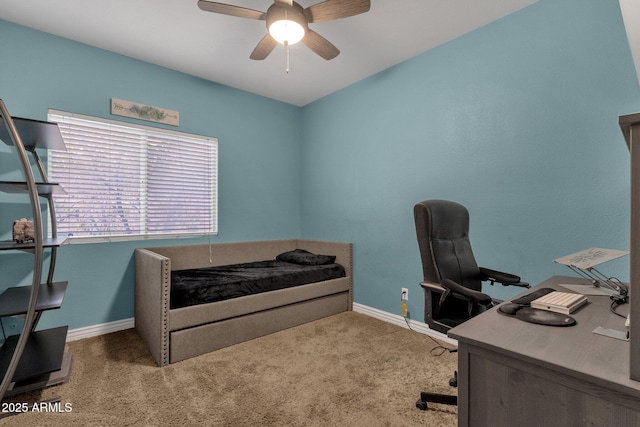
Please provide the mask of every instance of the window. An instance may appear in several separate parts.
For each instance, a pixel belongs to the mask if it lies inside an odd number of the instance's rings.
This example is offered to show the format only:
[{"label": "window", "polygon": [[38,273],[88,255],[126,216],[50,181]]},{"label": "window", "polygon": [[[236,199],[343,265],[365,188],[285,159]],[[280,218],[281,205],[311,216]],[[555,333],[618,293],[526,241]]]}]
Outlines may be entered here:
[{"label": "window", "polygon": [[54,195],[58,236],[67,236],[84,240],[108,240],[217,234],[217,139],[51,110],[48,119],[58,124],[68,151],[48,151],[48,166],[50,180],[59,184],[67,193]]}]

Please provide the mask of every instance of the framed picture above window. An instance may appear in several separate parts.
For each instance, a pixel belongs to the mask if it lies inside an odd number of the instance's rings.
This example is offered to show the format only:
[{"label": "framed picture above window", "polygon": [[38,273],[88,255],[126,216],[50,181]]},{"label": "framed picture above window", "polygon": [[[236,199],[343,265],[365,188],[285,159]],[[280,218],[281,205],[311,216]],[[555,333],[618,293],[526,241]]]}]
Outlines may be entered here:
[{"label": "framed picture above window", "polygon": [[68,151],[50,151],[48,157],[48,170],[51,181],[59,183],[67,194],[54,195],[58,235],[81,241],[119,240],[174,237],[217,234],[217,212],[218,140],[214,138],[63,112],[49,109],[48,121],[57,122]]}]

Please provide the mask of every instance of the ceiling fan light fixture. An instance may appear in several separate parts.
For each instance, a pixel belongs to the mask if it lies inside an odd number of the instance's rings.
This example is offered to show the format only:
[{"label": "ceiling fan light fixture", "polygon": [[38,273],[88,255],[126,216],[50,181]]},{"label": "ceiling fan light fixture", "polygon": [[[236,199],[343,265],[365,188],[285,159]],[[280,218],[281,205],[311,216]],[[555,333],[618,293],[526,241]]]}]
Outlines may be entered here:
[{"label": "ceiling fan light fixture", "polygon": [[[309,23],[328,21],[344,18],[364,13],[370,11],[370,0],[323,0],[305,8],[294,0],[274,0],[266,12],[209,0],[198,0],[198,7],[202,10],[209,12],[257,20],[266,21],[267,33],[255,47],[249,58],[253,60],[264,60],[276,47],[278,43],[288,46],[301,41],[312,51],[327,61],[333,59],[341,53],[337,48],[321,35],[309,28]],[[289,52],[287,48],[287,59]]]},{"label": "ceiling fan light fixture", "polygon": [[304,37],[308,28],[307,21],[302,8],[295,1],[291,7],[285,6],[279,3],[274,3],[267,12],[266,22],[269,33],[273,39],[284,45],[292,45],[301,41]]},{"label": "ceiling fan light fixture", "polygon": [[301,41],[305,34],[305,28],[299,23],[289,19],[283,19],[273,22],[269,27],[269,33],[278,43],[292,45]]}]

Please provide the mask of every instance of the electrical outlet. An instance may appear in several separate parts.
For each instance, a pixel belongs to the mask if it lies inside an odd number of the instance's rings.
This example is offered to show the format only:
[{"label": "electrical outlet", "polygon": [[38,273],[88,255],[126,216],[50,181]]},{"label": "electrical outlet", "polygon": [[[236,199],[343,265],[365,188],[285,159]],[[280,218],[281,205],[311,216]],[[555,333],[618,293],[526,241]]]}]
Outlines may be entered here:
[{"label": "electrical outlet", "polygon": [[401,300],[404,301],[408,301],[408,288],[401,288]]}]

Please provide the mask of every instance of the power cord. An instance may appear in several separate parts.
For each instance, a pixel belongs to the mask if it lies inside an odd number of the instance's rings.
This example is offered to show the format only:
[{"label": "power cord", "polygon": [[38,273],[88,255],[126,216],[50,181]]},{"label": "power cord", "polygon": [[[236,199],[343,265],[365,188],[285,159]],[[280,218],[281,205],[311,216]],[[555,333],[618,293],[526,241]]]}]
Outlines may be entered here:
[{"label": "power cord", "polygon": [[[429,350],[429,353],[437,357],[441,356],[447,352],[452,353],[458,350],[454,348],[448,348],[431,336],[427,334],[420,334],[425,335],[435,343],[436,345]],[[401,300],[401,309],[402,315],[408,328],[415,333],[420,333],[414,330],[411,326],[408,319],[408,311],[406,303],[404,300]]]},{"label": "power cord", "polygon": [[623,318],[627,319],[627,316],[619,313],[616,310],[619,306],[627,303],[628,301],[628,295],[624,294],[620,294],[622,295],[614,295],[609,298],[612,300],[610,307],[610,311],[616,315]]}]

